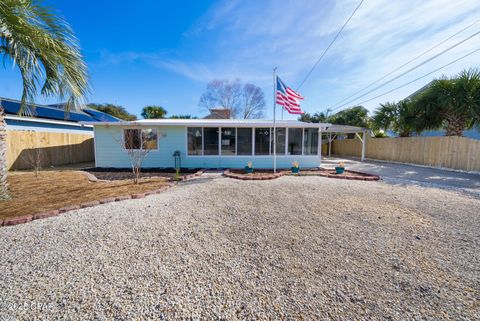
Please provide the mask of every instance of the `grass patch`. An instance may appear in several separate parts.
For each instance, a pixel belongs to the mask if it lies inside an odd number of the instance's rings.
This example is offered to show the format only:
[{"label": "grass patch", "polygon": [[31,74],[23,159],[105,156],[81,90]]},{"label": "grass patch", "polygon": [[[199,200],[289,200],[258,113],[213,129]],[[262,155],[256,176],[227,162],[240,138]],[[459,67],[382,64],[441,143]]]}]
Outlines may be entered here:
[{"label": "grass patch", "polygon": [[33,172],[15,173],[10,173],[8,179],[12,199],[7,201],[0,201],[0,219],[23,215],[30,215],[46,211],[58,209],[65,206],[75,205],[86,202],[93,201],[97,201],[105,198],[130,194],[141,193],[157,189],[167,183],[167,178],[161,178],[141,179],[138,184],[133,184],[133,180],[121,180],[109,182],[92,182],[83,174],[77,171],[42,171],[37,178]]}]

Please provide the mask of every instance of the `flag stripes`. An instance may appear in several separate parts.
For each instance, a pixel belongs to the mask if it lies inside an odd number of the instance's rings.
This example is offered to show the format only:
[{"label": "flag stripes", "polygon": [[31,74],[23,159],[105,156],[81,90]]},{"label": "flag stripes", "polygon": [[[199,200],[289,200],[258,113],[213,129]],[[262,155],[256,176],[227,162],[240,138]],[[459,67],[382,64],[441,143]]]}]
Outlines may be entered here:
[{"label": "flag stripes", "polygon": [[305,99],[299,94],[287,86],[282,82],[277,75],[277,80],[276,103],[282,106],[291,114],[302,114],[304,113],[300,106],[299,100]]}]

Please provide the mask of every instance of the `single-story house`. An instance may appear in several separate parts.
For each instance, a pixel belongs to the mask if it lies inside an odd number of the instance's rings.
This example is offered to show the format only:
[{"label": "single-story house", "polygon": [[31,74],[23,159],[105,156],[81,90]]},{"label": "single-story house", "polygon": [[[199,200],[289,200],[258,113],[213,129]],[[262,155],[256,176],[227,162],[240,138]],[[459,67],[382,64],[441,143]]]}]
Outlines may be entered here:
[{"label": "single-story house", "polygon": [[[243,168],[250,160],[255,168],[273,168],[273,121],[269,120],[204,119],[148,119],[128,122],[106,122],[86,123],[94,126],[94,138],[95,162],[97,167],[124,168],[130,167],[130,159],[126,149],[148,149],[149,153],[144,159],[142,167],[149,168],[170,168],[175,166],[173,154],[179,150],[181,161],[181,166],[187,168]],[[318,138],[325,132],[342,132],[342,126],[320,123],[309,123],[289,120],[276,122],[276,163],[278,168],[288,168],[292,166],[292,162],[298,161],[301,167],[307,168],[319,167],[321,163],[321,145]],[[364,132],[363,128],[347,126],[349,132]]]},{"label": "single-story house", "polygon": [[0,105],[4,108],[7,130],[18,131],[53,132],[80,134],[84,134],[93,133],[93,125],[82,124],[81,122],[96,122],[101,121],[118,122],[120,119],[94,109],[86,108],[78,111],[74,110],[65,113],[63,104],[45,105],[35,104],[35,108],[27,107],[27,111],[23,115],[19,115],[20,105],[20,101],[4,98],[0,98]]}]

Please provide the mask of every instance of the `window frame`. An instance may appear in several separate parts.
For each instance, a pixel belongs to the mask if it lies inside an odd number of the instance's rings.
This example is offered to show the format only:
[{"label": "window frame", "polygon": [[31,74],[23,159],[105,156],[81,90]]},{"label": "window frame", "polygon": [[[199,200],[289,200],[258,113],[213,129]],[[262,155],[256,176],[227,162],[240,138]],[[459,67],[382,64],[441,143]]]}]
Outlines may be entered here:
[{"label": "window frame", "polygon": [[[186,157],[204,157],[208,158],[217,157],[227,157],[225,158],[238,157],[258,158],[273,157],[273,145],[271,141],[269,145],[270,153],[267,155],[255,155],[255,129],[260,128],[269,128],[267,127],[261,127],[253,126],[249,127],[241,126],[227,126],[224,128],[235,128],[235,134],[236,142],[235,155],[221,155],[221,126],[211,126],[193,125],[191,126],[185,126],[185,143]],[[320,154],[312,155],[305,155],[304,138],[305,127],[297,126],[288,126],[290,127],[280,126],[276,128],[286,128],[285,141],[285,154],[275,154],[279,157],[294,159],[299,157],[312,158],[318,158]],[[217,155],[204,155],[204,137],[203,130],[206,128],[218,128],[219,150]],[[198,155],[188,155],[188,129],[193,127],[197,127],[202,128],[202,154]],[[251,145],[252,153],[248,155],[238,155],[238,128],[247,128],[251,129],[252,135],[252,143]],[[297,128],[302,130],[301,154],[295,155],[288,155],[288,150],[289,128]],[[270,142],[273,138],[273,127],[270,127]],[[319,141],[319,147],[321,144],[319,139]]]},{"label": "window frame", "polygon": [[[204,153],[204,127],[200,126],[187,126],[185,132],[186,132],[185,136],[186,142],[186,153],[187,157],[192,157],[205,156]],[[189,154],[188,129],[190,128],[201,128],[201,143],[200,154]],[[205,155],[208,156],[212,156],[210,155]]]},{"label": "window frame", "polygon": [[[318,156],[319,150],[319,146],[321,146],[321,137],[320,137],[318,129],[314,128],[303,128],[302,143],[302,155],[305,156]],[[317,135],[317,145],[315,150],[315,154],[306,154],[305,142],[306,142],[305,138],[305,134],[311,129],[315,129],[317,131],[315,131]]]},{"label": "window frame", "polygon": [[[148,151],[150,152],[155,151],[159,151],[159,128],[157,127],[122,127],[122,147],[124,150],[131,151]],[[127,149],[125,146],[125,130],[140,130],[140,144],[141,148],[137,149]],[[154,149],[144,149],[143,146],[143,136],[142,132],[145,130],[155,130],[157,139],[156,140],[156,148]]]}]

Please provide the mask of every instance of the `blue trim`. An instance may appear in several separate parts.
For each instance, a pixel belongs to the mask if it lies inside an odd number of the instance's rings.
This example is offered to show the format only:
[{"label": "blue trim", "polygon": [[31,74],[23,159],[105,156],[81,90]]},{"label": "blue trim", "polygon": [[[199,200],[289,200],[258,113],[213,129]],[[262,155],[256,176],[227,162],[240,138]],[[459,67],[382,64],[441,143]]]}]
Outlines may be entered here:
[{"label": "blue trim", "polygon": [[89,127],[85,127],[76,125],[56,124],[48,123],[42,123],[41,120],[35,122],[18,120],[6,119],[7,129],[12,130],[25,130],[40,131],[44,131],[47,129],[62,132],[68,131],[87,132],[93,132],[93,128]]}]

